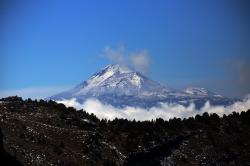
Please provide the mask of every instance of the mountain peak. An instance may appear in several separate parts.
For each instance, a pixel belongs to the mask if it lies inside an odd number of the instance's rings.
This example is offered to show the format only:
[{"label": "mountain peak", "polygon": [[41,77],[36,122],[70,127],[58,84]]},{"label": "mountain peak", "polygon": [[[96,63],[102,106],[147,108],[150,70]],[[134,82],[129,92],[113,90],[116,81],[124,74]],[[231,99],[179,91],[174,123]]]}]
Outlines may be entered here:
[{"label": "mountain peak", "polygon": [[128,73],[135,72],[133,70],[128,67],[124,65],[118,64],[111,64],[107,66],[102,70],[108,71],[112,71],[114,73],[119,72],[120,74],[123,73]]},{"label": "mountain peak", "polygon": [[155,106],[159,103],[165,102],[168,103],[175,103],[186,104],[195,102],[201,105],[205,103],[208,99],[213,104],[220,103],[228,103],[231,101],[221,96],[209,91],[204,88],[191,87],[184,90],[180,90],[174,89],[164,86],[159,83],[148,78],[140,73],[133,70],[126,66],[118,64],[110,64],[92,76],[87,80],[81,83],[72,89],[68,91],[63,92],[53,96],[49,99],[58,100],[76,98],[78,102],[82,103],[89,98],[95,98],[105,103],[120,107],[126,106],[149,107]]},{"label": "mountain peak", "polygon": [[146,77],[135,71],[126,66],[117,64],[112,64],[103,68],[103,69],[96,73],[87,80],[75,87],[71,92],[73,92],[73,96],[86,95],[94,97],[106,94],[121,95],[138,95],[139,92],[143,86],[144,82],[148,79]]},{"label": "mountain peak", "polygon": [[[89,84],[94,85],[99,85],[104,82],[108,80],[109,78],[108,84],[111,80],[112,82],[119,80],[118,78],[123,78],[128,77],[128,74],[131,75],[131,79],[136,80],[140,79],[136,72],[132,70],[128,67],[124,65],[115,64],[111,64],[107,66],[100,71],[93,75],[90,79],[86,81],[88,85]],[[111,77],[113,77],[113,81],[111,79]]]}]

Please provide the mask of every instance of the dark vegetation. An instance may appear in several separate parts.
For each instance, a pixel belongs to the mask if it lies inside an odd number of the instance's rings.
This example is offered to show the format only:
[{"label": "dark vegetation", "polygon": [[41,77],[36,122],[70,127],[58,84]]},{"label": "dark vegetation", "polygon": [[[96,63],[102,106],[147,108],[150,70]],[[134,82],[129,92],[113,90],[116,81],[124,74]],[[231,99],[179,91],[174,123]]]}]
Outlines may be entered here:
[{"label": "dark vegetation", "polygon": [[2,135],[0,145],[1,154],[0,158],[2,163],[7,161],[12,163],[6,165],[112,165],[155,165],[226,165],[250,165],[250,110],[239,113],[233,113],[227,116],[220,117],[216,114],[207,114],[207,113],[183,120],[176,118],[166,121],[162,119],[157,119],[154,121],[129,121],[125,119],[116,119],[112,121],[106,120],[100,120],[93,114],[89,114],[82,110],[77,111],[73,108],[67,108],[62,104],[58,104],[52,101],[39,100],[41,101],[24,100],[18,97],[8,97],[0,100],[0,126]]},{"label": "dark vegetation", "polygon": [[21,165],[16,159],[16,158],[10,155],[4,150],[3,143],[3,136],[1,130],[0,131],[0,161],[2,164],[9,165],[14,165],[21,166]]}]

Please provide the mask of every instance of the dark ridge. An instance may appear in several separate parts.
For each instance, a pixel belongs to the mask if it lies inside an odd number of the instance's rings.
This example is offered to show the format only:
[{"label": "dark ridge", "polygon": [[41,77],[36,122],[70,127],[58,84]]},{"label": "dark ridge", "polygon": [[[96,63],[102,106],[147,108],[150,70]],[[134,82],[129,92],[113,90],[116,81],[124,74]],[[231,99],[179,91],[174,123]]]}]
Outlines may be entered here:
[{"label": "dark ridge", "polygon": [[89,166],[96,165],[139,165],[153,166],[162,165],[220,165],[224,166],[233,165],[250,165],[250,110],[239,113],[234,112],[227,116],[220,117],[216,114],[210,114],[206,113],[185,119],[174,118],[166,121],[160,118],[153,121],[130,121],[125,119],[103,120],[99,120],[95,115],[87,113],[83,110],[77,110],[71,107],[67,108],[63,104],[59,104],[53,101],[35,100],[28,99],[26,100],[16,96],[0,99],[0,148],[1,153],[0,158],[0,165],[7,163],[6,165],[73,165],[85,165]]}]

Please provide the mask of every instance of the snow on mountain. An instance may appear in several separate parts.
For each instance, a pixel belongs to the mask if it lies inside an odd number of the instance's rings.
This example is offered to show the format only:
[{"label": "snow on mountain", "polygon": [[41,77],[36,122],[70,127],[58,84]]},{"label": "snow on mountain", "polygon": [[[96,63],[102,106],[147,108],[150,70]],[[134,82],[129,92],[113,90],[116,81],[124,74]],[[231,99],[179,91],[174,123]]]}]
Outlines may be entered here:
[{"label": "snow on mountain", "polygon": [[175,103],[186,105],[190,104],[191,102],[195,103],[198,107],[203,104],[208,100],[214,104],[221,105],[225,105],[229,104],[233,101],[220,95],[209,91],[203,88],[188,88],[184,90],[179,90],[171,88],[164,86],[157,82],[152,80],[133,70],[125,66],[116,64],[114,65],[109,65],[100,71],[96,73],[91,77],[87,80],[81,83],[72,89],[58,94],[51,97],[48,99],[59,100],[76,98],[78,102],[83,103],[86,99],[91,98],[96,98],[102,102],[106,104],[110,104],[114,106],[121,107],[127,106],[146,107],[151,107],[156,105],[162,102]]},{"label": "snow on mountain", "polygon": [[223,96],[210,91],[204,88],[193,87],[189,87],[187,88],[183,91],[187,93],[187,94],[199,96],[210,96],[219,97],[223,97]]}]

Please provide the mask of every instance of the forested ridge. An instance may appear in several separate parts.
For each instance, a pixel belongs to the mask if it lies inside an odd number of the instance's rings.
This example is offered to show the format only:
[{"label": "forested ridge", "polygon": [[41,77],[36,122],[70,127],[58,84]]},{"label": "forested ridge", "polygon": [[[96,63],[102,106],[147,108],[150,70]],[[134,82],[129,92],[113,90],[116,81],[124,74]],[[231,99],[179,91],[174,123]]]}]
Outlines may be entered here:
[{"label": "forested ridge", "polygon": [[71,107],[67,108],[63,104],[59,104],[53,101],[35,100],[29,99],[25,100],[16,96],[4,98],[0,100],[0,126],[2,135],[1,142],[1,163],[8,161],[20,165],[157,165],[245,165],[250,165],[250,110],[238,110],[242,113],[234,113],[220,117],[216,114],[210,114],[206,113],[185,119],[174,118],[167,121],[160,119],[148,121],[130,121],[126,119],[104,120],[100,120],[94,114],[89,114],[83,110],[77,110]]}]

